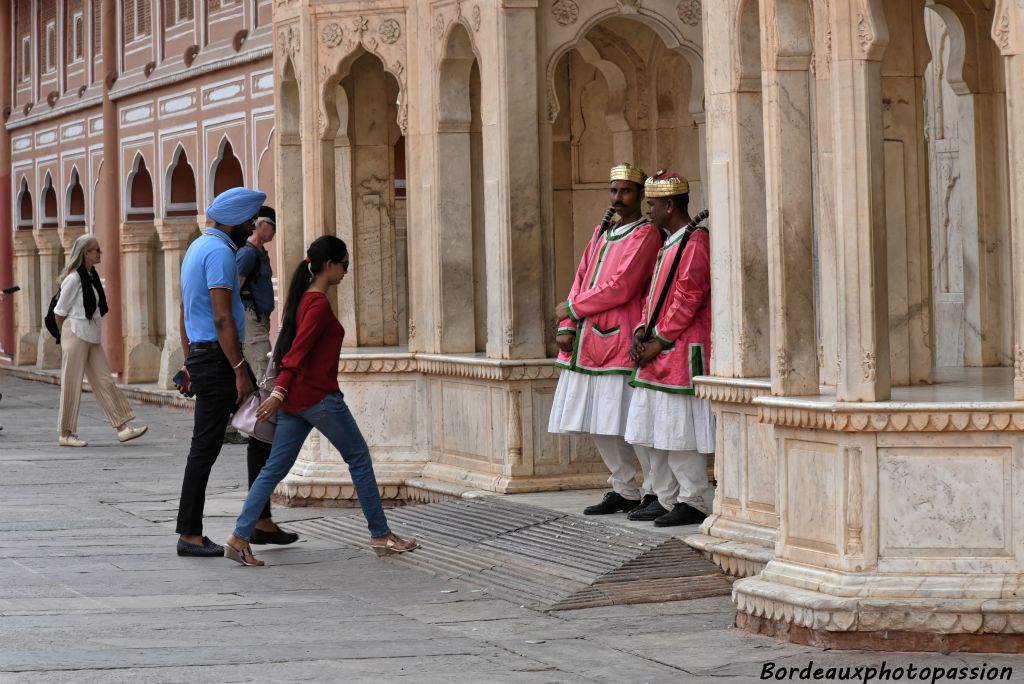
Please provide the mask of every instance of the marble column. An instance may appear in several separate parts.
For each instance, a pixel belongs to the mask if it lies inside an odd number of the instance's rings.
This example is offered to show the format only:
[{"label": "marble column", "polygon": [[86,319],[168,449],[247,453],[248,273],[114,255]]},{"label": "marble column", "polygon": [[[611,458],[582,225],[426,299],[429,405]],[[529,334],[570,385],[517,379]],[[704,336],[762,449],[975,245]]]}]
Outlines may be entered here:
[{"label": "marble column", "polygon": [[56,291],[44,295],[36,285],[39,281],[38,253],[33,231],[29,229],[21,229],[14,232],[13,241],[13,253],[15,264],[16,281],[22,284],[22,289],[15,298],[15,334],[16,344],[14,352],[16,366],[36,363],[38,339],[43,314],[42,309]]},{"label": "marble column", "polygon": [[766,0],[761,2],[762,85],[764,94],[763,107],[765,141],[764,150],[769,288],[772,393],[781,396],[812,395],[818,392],[817,334],[815,320],[814,275],[814,216],[810,81],[811,29],[805,3],[797,3],[803,11],[793,11],[793,3]]},{"label": "marble column", "polygon": [[154,297],[152,278],[152,255],[156,240],[156,230],[154,224],[149,222],[132,222],[121,224],[121,241],[122,271],[124,278],[123,298],[124,312],[125,354],[122,381],[128,383],[145,383],[157,380],[161,361],[161,350],[156,346],[151,323],[154,315],[152,308]]},{"label": "marble column", "polygon": [[1008,133],[1008,187],[1010,199],[1010,238],[1013,262],[1017,267],[1011,269],[1012,276],[1013,300],[1014,400],[1024,400],[1024,296],[1019,296],[1024,290],[1024,270],[1019,266],[1024,263],[1024,47],[1020,33],[1024,28],[1024,11],[1006,0],[1001,0],[997,4],[992,31],[992,35],[1003,56],[1006,90],[1006,126]]},{"label": "marble column", "polygon": [[[44,228],[33,231],[39,258],[38,285],[42,301],[43,315],[51,297],[57,292],[59,287],[58,276],[63,264],[63,252],[59,231],[55,228]],[[40,316],[39,325],[37,329],[36,364],[40,369],[52,369],[61,367],[61,351],[51,334],[42,324],[42,316]]]},{"label": "marble column", "polygon": [[834,6],[837,21],[833,36],[833,92],[835,187],[843,189],[836,193],[836,245],[837,259],[839,365],[837,376],[837,399],[841,401],[880,401],[889,399],[891,387],[886,245],[884,160],[880,61],[889,37],[880,4],[847,1]]},{"label": "marble column", "polygon": [[173,388],[172,378],[181,367],[184,361],[180,331],[181,298],[180,289],[180,270],[185,251],[193,238],[199,234],[197,220],[191,216],[179,218],[159,218],[155,220],[155,229],[158,236],[164,265],[164,302],[162,307],[165,323],[164,327],[166,332],[159,362],[159,368],[157,381],[160,387],[167,389]]},{"label": "marble column", "polygon": [[739,48],[735,50],[712,50],[705,53],[708,176],[707,197],[714,234],[711,247],[712,273],[713,349],[712,374],[718,377],[763,377],[769,375],[768,277],[765,211],[763,128],[760,51],[756,3],[752,4],[753,12],[739,19],[735,16],[740,2],[705,3],[704,44],[715,44],[724,36],[734,36]]},{"label": "marble column", "polygon": [[523,45],[537,45],[537,8],[521,3],[506,3],[499,13],[497,37],[497,64],[489,66],[486,60],[481,63],[481,82],[484,171],[483,195],[486,199],[487,291],[488,308],[487,355],[492,358],[515,359],[541,358],[545,356],[546,314],[536,303],[543,301],[543,239],[540,217],[540,190],[537,168],[539,152],[539,95],[537,53],[533,50],[524,50]]}]

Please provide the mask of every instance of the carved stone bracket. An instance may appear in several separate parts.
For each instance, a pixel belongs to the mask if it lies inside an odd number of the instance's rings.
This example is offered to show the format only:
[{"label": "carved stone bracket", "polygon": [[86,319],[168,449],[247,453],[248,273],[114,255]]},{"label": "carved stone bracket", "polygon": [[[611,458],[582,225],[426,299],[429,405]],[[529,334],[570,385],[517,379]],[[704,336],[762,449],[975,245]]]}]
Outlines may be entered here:
[{"label": "carved stone bracket", "polygon": [[696,396],[713,401],[729,403],[748,404],[752,403],[755,398],[770,395],[771,391],[770,380],[755,380],[705,377],[696,379]]}]

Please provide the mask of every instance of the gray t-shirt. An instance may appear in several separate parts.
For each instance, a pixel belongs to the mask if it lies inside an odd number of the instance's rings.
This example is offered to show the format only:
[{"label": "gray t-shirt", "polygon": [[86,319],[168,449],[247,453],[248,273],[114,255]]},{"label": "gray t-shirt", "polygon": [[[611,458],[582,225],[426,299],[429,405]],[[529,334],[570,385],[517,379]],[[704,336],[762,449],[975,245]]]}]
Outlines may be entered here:
[{"label": "gray t-shirt", "polygon": [[268,252],[264,249],[259,248],[248,242],[234,254],[239,278],[247,278],[246,282],[242,289],[242,302],[245,307],[254,309],[258,314],[270,314],[274,308],[274,300],[272,278],[272,271]]}]

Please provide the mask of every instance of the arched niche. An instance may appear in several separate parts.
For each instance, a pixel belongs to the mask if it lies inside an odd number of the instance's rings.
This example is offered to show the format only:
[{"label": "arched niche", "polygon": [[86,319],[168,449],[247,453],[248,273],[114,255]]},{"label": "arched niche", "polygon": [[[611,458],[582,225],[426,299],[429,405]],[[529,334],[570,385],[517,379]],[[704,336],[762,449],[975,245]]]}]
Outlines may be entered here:
[{"label": "arched niche", "polygon": [[69,226],[81,226],[85,225],[86,219],[84,190],[81,184],[79,174],[77,167],[73,167],[72,170],[69,185],[65,194],[65,223]]},{"label": "arched niche", "polygon": [[48,171],[44,178],[43,187],[40,198],[40,228],[53,228],[57,227],[59,219],[58,214],[58,206],[57,195],[53,186],[52,177]]},{"label": "arched niche", "polygon": [[196,178],[194,171],[188,160],[187,155],[183,147],[179,145],[175,150],[165,175],[165,198],[164,215],[168,217],[187,216],[194,216],[198,214]]},{"label": "arched niche", "polygon": [[[438,72],[437,153],[437,189],[442,199],[437,205],[441,286],[441,352],[452,353],[487,351],[487,311],[485,217],[480,73],[477,55],[469,33],[462,24],[455,24],[448,34]],[[473,316],[466,316],[471,301]]]},{"label": "arched niche", "polygon": [[935,368],[1013,365],[1012,340],[1013,309],[1011,281],[1009,191],[1006,151],[1008,138],[1005,93],[999,73],[1001,56],[988,34],[993,22],[992,11],[979,2],[929,2],[922,15],[931,59],[924,71],[924,137],[927,142],[928,168],[927,204],[930,210],[932,312],[934,317]]},{"label": "arched niche", "polygon": [[665,166],[686,176],[691,182],[691,206],[704,208],[703,66],[699,51],[692,44],[683,44],[673,30],[645,16],[629,17],[611,16],[589,23],[572,43],[555,52],[547,72],[551,188],[550,217],[551,272],[549,281],[556,301],[564,297],[572,283],[579,258],[608,205],[609,168],[626,160],[652,173]]},{"label": "arched niche", "polygon": [[297,78],[291,58],[286,56],[277,82],[278,94],[277,103],[278,123],[275,131],[277,148],[275,174],[278,227],[275,240],[277,252],[280,256],[277,270],[287,278],[289,272],[305,255],[304,216],[304,197],[303,143],[300,133],[301,123],[301,103]]},{"label": "arched niche", "polygon": [[16,208],[17,212],[16,216],[17,226],[18,230],[31,230],[34,226],[34,221],[33,202],[26,177],[22,177],[16,202]]},{"label": "arched niche", "polygon": [[234,149],[229,139],[225,136],[219,145],[218,154],[211,167],[210,178],[210,185],[213,189],[213,198],[229,189],[236,187],[241,187],[245,185],[244,176],[241,163],[234,153]]},{"label": "arched niche", "polygon": [[404,141],[398,123],[400,85],[378,56],[359,47],[340,62],[335,73],[324,82],[322,97],[325,125],[321,141],[321,154],[325,229],[340,236],[352,247],[353,257],[348,278],[339,287],[339,314],[347,328],[355,332],[346,338],[346,346],[392,346],[408,344],[408,270],[406,204],[404,192],[399,196],[396,186],[399,163],[404,164]]},{"label": "arched niche", "polygon": [[134,158],[126,183],[125,221],[145,221],[154,219],[154,196],[152,179],[142,154],[138,153]]}]

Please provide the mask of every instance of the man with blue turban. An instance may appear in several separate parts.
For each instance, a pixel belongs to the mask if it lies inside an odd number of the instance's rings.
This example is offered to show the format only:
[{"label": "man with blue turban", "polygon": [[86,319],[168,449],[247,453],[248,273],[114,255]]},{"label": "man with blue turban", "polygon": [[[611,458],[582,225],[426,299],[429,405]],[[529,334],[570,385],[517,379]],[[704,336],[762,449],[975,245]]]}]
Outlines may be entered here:
[{"label": "man with blue turban", "polygon": [[223,556],[223,548],[203,535],[203,517],[206,488],[212,467],[219,454],[230,417],[242,400],[254,391],[253,378],[242,352],[245,324],[235,254],[253,232],[257,213],[267,197],[262,191],[236,187],[217,195],[206,210],[206,217],[215,224],[190,245],[183,260],[181,274],[182,313],[181,334],[186,361],[178,384],[180,391],[195,393],[194,428],[183,480],[176,530],[179,534],[176,553],[183,556]]}]

